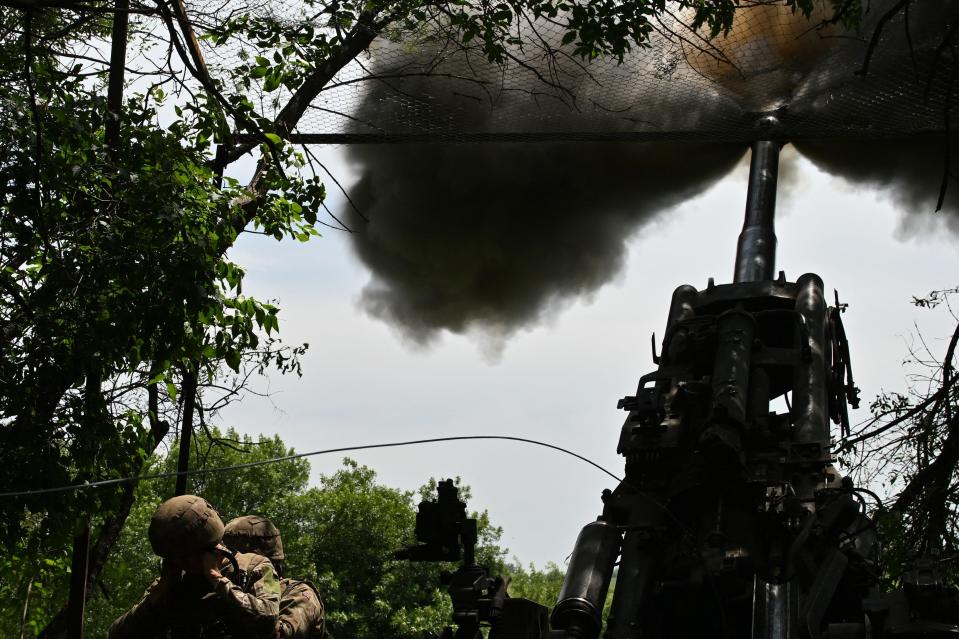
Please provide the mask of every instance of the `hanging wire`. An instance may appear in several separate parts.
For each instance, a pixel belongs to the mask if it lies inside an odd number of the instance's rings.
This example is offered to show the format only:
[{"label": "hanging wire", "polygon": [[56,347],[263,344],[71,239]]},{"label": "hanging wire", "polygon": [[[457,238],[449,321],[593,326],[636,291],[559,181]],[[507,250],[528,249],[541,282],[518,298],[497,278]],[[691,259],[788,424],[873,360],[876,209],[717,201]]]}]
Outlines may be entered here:
[{"label": "hanging wire", "polygon": [[353,451],[416,445],[444,442],[474,440],[504,440],[532,444],[561,452],[583,461],[604,473],[619,483],[622,479],[597,463],[582,455],[560,446],[528,438],[502,435],[464,435],[458,436],[439,437],[395,442],[349,446],[318,450],[221,467],[193,469],[182,472],[173,471],[118,478],[45,488],[0,492],[0,498],[9,498],[78,491],[141,481],[171,478],[183,475],[203,475],[229,472],[303,458],[328,454]]}]

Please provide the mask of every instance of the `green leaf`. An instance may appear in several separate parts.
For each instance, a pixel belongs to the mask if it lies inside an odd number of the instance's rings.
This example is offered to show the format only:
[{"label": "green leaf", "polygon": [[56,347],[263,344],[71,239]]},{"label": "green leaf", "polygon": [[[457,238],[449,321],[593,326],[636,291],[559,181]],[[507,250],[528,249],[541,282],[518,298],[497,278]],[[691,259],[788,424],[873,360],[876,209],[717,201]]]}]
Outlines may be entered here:
[{"label": "green leaf", "polygon": [[277,89],[281,83],[281,76],[274,68],[266,77],[263,86],[263,90],[267,92],[271,92]]},{"label": "green leaf", "polygon": [[240,365],[241,361],[241,355],[239,351],[233,350],[229,350],[225,355],[225,360],[228,366],[235,372],[239,372]]}]

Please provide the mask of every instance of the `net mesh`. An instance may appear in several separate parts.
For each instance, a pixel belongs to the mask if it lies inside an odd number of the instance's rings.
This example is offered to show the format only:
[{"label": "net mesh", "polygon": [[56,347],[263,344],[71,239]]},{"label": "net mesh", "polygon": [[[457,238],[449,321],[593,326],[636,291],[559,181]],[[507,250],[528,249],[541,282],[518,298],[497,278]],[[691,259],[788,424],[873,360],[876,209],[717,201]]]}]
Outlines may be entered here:
[{"label": "net mesh", "polygon": [[[927,2],[911,16],[898,14],[884,24],[882,17],[891,3],[874,3],[854,33],[823,22],[827,15],[818,9],[809,19],[780,5],[761,3],[741,8],[729,33],[711,40],[689,27],[690,15],[668,10],[657,18],[647,47],[629,52],[622,63],[604,58],[585,63],[560,43],[565,30],[560,22],[530,21],[516,31],[522,44],[511,47],[505,65],[488,64],[478,46],[457,44],[441,25],[432,24],[415,33],[382,34],[368,51],[348,65],[327,85],[298,124],[296,133],[316,141],[342,142],[432,140],[652,140],[664,138],[727,141],[749,140],[772,135],[790,139],[811,138],[909,136],[946,130],[952,90],[947,20],[958,2]],[[213,70],[227,68],[262,52],[235,44],[206,49],[207,60]],[[244,9],[288,22],[310,19],[305,6],[273,3]],[[263,115],[273,115],[289,95],[282,90],[255,95]],[[224,12],[237,8],[227,3]]]}]

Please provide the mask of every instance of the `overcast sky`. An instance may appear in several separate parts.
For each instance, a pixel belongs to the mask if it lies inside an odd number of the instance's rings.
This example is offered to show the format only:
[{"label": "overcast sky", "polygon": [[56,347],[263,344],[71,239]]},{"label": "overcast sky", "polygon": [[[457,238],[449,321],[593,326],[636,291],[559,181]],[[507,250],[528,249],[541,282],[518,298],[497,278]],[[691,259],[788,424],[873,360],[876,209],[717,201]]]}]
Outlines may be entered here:
[{"label": "overcast sky", "polygon": [[[624,464],[614,452],[624,414],[616,409],[617,399],[634,392],[638,377],[654,368],[650,358],[650,333],[661,338],[672,289],[687,282],[703,289],[710,275],[719,283],[730,282],[737,235],[742,225],[747,170],[744,164],[701,196],[663,214],[632,237],[627,268],[594,296],[557,308],[546,321],[512,337],[497,363],[484,355],[480,337],[448,334],[425,351],[404,341],[391,327],[366,315],[356,303],[369,275],[353,255],[346,235],[331,231],[305,244],[246,235],[230,255],[248,270],[244,292],[258,297],[280,299],[282,337],[288,344],[310,342],[302,379],[273,375],[269,381],[270,399],[251,396],[222,415],[222,422],[249,434],[278,434],[298,451],[446,435],[501,434],[539,439],[575,450],[620,475]],[[918,310],[910,304],[911,296],[959,284],[959,243],[931,216],[925,229],[902,229],[902,214],[871,192],[854,190],[795,157],[797,181],[780,192],[776,226],[779,243],[777,266],[793,281],[804,272],[820,273],[829,292],[836,287],[850,307],[844,318],[850,341],[855,376],[865,399],[853,422],[866,418],[869,402],[881,389],[904,389],[903,361],[916,321],[933,348],[942,351],[951,328],[944,314]],[[612,479],[580,461],[543,448],[506,442],[436,444],[349,454],[377,471],[383,484],[414,490],[431,477],[461,476],[473,489],[472,509],[488,509],[493,522],[504,527],[503,543],[521,562],[564,562],[581,527],[599,515],[601,490],[614,487]],[[328,148],[322,154],[344,184],[354,180],[338,149]],[[339,455],[312,458],[313,478],[336,471],[343,457]],[[334,211],[343,208],[343,197],[332,191],[328,202]]]}]

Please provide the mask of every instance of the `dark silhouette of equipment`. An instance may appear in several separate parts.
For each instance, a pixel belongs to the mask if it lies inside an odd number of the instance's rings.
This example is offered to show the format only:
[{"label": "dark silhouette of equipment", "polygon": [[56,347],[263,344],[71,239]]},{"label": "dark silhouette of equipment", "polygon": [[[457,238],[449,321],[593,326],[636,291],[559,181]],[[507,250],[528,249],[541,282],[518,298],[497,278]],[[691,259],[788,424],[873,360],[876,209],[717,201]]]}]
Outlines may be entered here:
[{"label": "dark silhouette of equipment", "polygon": [[[831,452],[831,422],[848,434],[847,405],[859,407],[838,295],[829,307],[822,278],[810,273],[789,282],[783,272],[774,277],[776,239],[773,226],[780,142],[761,141],[753,143],[745,221],[739,240],[732,284],[678,287],[673,294],[660,354],[652,354],[658,369],[641,377],[635,394],[621,399],[618,406],[627,412],[617,450],[625,459],[625,479],[613,490],[604,491],[602,515],[583,529],[576,541],[559,598],[550,615],[551,639],[644,639],[906,639],[959,637],[959,596],[939,578],[934,557],[919,557],[896,591],[880,596],[881,548],[876,525],[867,514],[864,495],[874,496],[837,472]],[[614,580],[611,609],[604,628],[603,608]],[[432,543],[445,549],[446,534]]]},{"label": "dark silhouette of equipment", "polygon": [[395,558],[414,561],[449,562],[463,560],[455,571],[444,571],[441,576],[442,583],[447,586],[453,605],[452,619],[457,629],[447,626],[438,639],[483,639],[481,627],[489,627],[489,639],[544,639],[548,632],[547,608],[525,599],[509,597],[507,593],[508,578],[490,576],[487,569],[475,563],[475,547],[477,539],[477,519],[467,517],[466,504],[458,499],[458,490],[451,479],[437,484],[438,500],[434,501],[425,500],[420,503],[416,519],[415,532],[418,544],[395,552]]},{"label": "dark silhouette of equipment", "polygon": [[678,287],[673,294],[657,370],[641,377],[636,393],[619,401],[627,415],[617,449],[626,459],[626,477],[614,491],[603,493],[604,511],[578,538],[562,592],[550,619],[556,636],[593,639],[600,635],[602,611],[617,557],[620,563],[605,635],[608,639],[855,639],[895,637],[956,637],[959,630],[953,623],[959,608],[934,578],[925,578],[926,590],[908,584],[888,597],[879,597],[880,546],[875,525],[866,514],[864,494],[832,466],[830,420],[848,433],[847,405],[859,406],[842,318],[845,305],[828,306],[822,279],[809,273],[790,283],[781,271],[774,279],[776,237],[773,229],[779,141],[760,141],[753,144],[745,220],[739,240],[732,284]]}]

